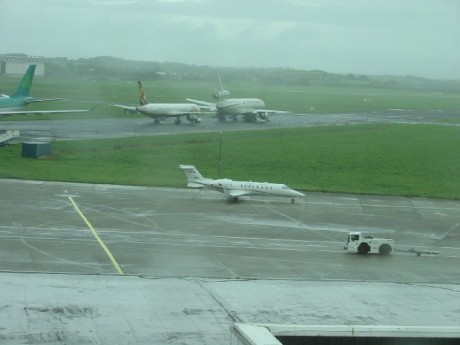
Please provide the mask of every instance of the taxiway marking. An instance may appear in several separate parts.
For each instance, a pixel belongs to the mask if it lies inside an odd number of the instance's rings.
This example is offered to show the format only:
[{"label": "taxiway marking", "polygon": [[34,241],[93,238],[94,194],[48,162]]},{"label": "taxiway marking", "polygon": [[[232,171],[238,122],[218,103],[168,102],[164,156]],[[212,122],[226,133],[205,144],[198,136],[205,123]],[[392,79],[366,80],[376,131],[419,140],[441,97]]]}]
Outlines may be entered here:
[{"label": "taxiway marking", "polygon": [[68,196],[69,201],[70,201],[77,212],[91,231],[93,235],[106,253],[117,271],[120,274],[124,274],[121,268],[113,256],[108,248],[105,244],[101,239],[92,225],[81,211],[76,203],[71,196]]}]

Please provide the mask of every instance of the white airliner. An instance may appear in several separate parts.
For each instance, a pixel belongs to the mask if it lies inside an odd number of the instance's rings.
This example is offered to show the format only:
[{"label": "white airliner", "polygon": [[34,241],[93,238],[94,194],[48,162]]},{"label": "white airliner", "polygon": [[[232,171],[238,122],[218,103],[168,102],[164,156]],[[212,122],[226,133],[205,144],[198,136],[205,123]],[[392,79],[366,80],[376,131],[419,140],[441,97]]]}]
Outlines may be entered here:
[{"label": "white airliner", "polygon": [[196,104],[186,103],[147,103],[142,85],[140,81],[138,81],[139,100],[140,104],[139,106],[129,106],[116,104],[112,105],[121,108],[128,112],[134,113],[137,112],[154,119],[154,123],[158,124],[161,120],[172,117],[176,117],[175,124],[179,125],[181,122],[181,116],[186,116],[187,120],[194,124],[201,123],[201,118],[197,116],[200,112],[200,108]]},{"label": "white airliner", "polygon": [[219,89],[213,92],[212,97],[218,102],[214,103],[203,101],[187,98],[187,100],[206,107],[210,110],[216,112],[217,116],[220,121],[225,121],[227,116],[232,116],[233,121],[237,121],[237,116],[241,114],[246,122],[256,122],[258,118],[265,121],[270,121],[269,115],[278,113],[279,114],[288,112],[284,111],[272,110],[265,109],[265,103],[261,99],[255,98],[226,98],[231,95],[229,91],[224,89],[220,78],[218,74],[218,79]]},{"label": "white airliner", "polygon": [[212,179],[203,177],[193,165],[180,165],[179,167],[184,171],[188,182],[187,187],[192,188],[209,188],[226,194],[230,199],[237,200],[240,196],[257,195],[270,195],[275,196],[290,197],[293,204],[296,197],[303,197],[306,195],[294,190],[283,184],[270,183],[266,182],[239,181],[235,181],[226,178],[222,179]]}]

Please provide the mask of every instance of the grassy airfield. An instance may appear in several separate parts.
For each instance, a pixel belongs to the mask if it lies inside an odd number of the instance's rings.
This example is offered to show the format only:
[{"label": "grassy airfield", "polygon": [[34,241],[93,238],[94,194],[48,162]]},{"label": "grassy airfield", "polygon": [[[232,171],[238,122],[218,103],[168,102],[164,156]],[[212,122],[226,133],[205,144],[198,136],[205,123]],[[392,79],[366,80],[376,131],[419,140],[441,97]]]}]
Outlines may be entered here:
[{"label": "grassy airfield", "polygon": [[[244,180],[282,182],[296,189],[312,191],[360,193],[460,199],[460,127],[418,125],[357,125],[353,126],[343,126],[232,132],[225,132],[222,148],[223,171],[221,177]],[[13,178],[152,186],[185,187],[185,176],[179,168],[178,164],[194,164],[204,176],[218,178],[219,132],[169,136],[137,137],[122,139],[104,139],[53,143],[53,156],[45,159],[21,158],[20,145],[0,148],[0,178]]]},{"label": "grassy airfield", "polygon": [[[319,85],[315,84],[307,86],[269,84],[256,82],[225,82],[225,87],[231,91],[231,97],[256,97],[264,100],[267,108],[290,111],[297,113],[335,113],[368,112],[392,109],[434,109],[451,110],[460,109],[460,98],[457,92],[422,89],[405,89],[401,87],[386,88],[380,87],[365,87],[359,84],[353,85]],[[75,78],[40,77],[35,76],[30,96],[41,98],[63,97],[63,101],[36,103],[28,106],[29,110],[52,109],[88,109],[98,105],[95,112],[60,115],[48,115],[37,117],[39,119],[129,117],[120,110],[109,105],[115,103],[131,105],[138,105],[137,80],[127,81],[94,80]],[[160,80],[156,81],[142,81],[148,102],[186,102],[186,98],[190,98],[212,102],[211,92],[217,87],[216,82],[198,82],[175,80]],[[16,87],[20,77],[0,75],[0,93],[11,94]],[[7,120],[18,120],[31,118],[22,116],[11,116]]]},{"label": "grassy airfield", "polygon": [[[440,126],[378,125],[360,125],[235,132],[226,132],[222,150],[223,164],[222,177],[245,180],[282,182],[298,190],[413,196],[460,199],[460,128]],[[219,133],[138,137],[120,139],[106,139],[53,143],[53,156],[45,159],[33,159],[21,158],[20,145],[0,148],[0,178],[12,178],[153,186],[185,187],[185,178],[178,164],[194,164],[206,176],[218,178]],[[316,85],[306,86],[269,85],[247,82],[224,85],[232,91],[232,97],[256,97],[264,99],[268,108],[304,113],[331,113],[368,112],[392,109],[460,109],[460,97],[455,94],[432,92],[428,90],[350,87]],[[84,109],[99,105],[95,111],[87,113],[41,116],[16,116],[3,118],[9,120],[134,117],[108,105],[114,103],[137,104],[137,82],[51,78],[38,78],[34,80],[31,95],[35,97],[65,97],[64,101],[29,105],[30,109]],[[210,94],[215,87],[215,83],[182,81],[145,81],[143,85],[149,102],[184,102],[186,97],[212,101]],[[0,76],[1,92],[7,94],[15,90],[19,77]],[[460,122],[460,117],[454,115],[448,122]]]}]

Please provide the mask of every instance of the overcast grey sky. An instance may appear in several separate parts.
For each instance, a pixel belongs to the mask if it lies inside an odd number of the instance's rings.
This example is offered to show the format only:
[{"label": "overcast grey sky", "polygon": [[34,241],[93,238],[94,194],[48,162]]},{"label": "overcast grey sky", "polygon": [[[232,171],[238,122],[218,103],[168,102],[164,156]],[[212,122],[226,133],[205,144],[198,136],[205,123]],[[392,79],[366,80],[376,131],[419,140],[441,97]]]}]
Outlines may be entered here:
[{"label": "overcast grey sky", "polygon": [[460,79],[460,0],[74,0],[0,0],[0,54],[17,52],[48,57],[86,58],[106,55],[133,60],[181,62],[198,65],[258,67],[288,67],[308,70],[319,69],[329,72],[367,74],[413,75],[432,78]]}]

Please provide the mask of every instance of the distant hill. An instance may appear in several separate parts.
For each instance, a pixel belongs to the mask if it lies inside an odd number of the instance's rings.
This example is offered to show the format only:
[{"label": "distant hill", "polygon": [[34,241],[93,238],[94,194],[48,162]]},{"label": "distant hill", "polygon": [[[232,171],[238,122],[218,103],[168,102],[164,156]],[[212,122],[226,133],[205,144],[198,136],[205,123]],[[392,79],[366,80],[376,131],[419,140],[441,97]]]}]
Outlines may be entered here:
[{"label": "distant hill", "polygon": [[305,71],[288,68],[247,68],[202,66],[171,62],[156,62],[136,61],[107,56],[101,56],[92,58],[73,60],[65,58],[45,58],[47,76],[70,76],[96,79],[139,80],[173,79],[203,81],[215,81],[217,72],[225,82],[236,81],[257,81],[263,83],[306,86],[313,85],[335,85],[344,87],[351,86],[373,87],[397,89],[401,88],[408,89],[421,89],[437,91],[460,91],[460,80],[436,80],[412,76],[374,76],[351,74],[336,74],[318,70]]}]

